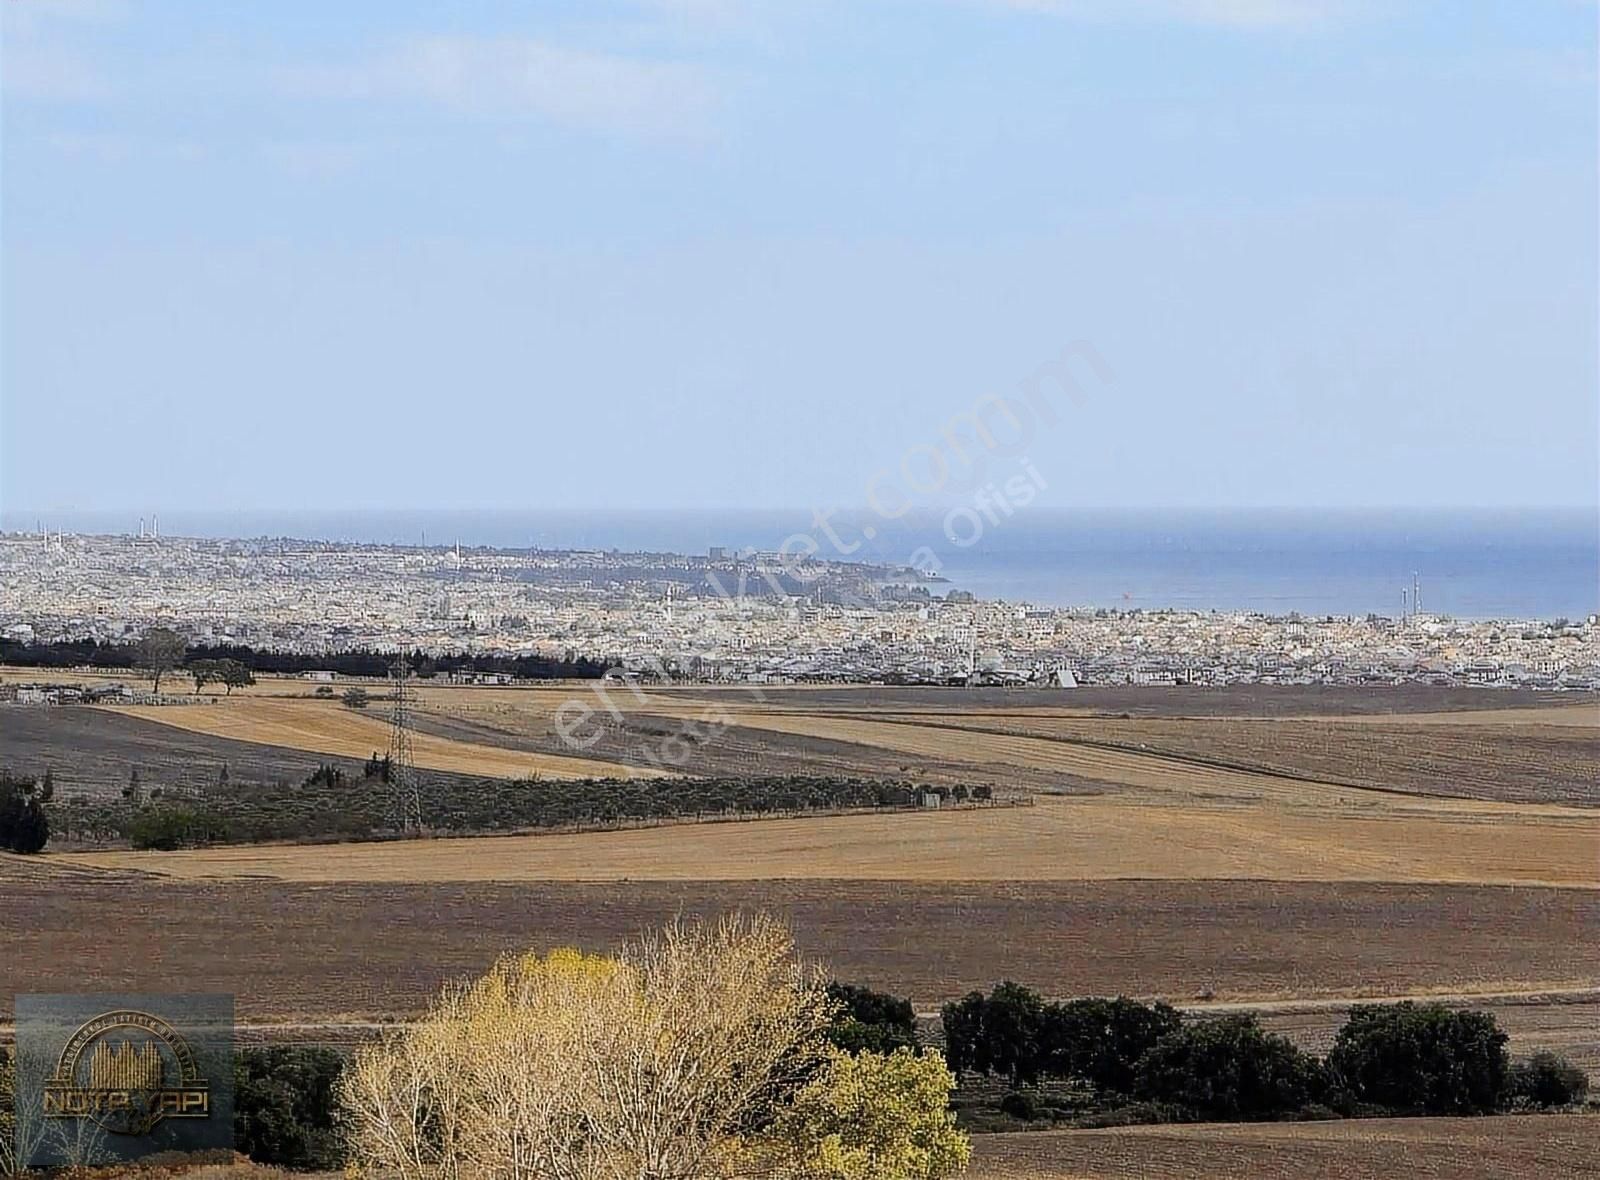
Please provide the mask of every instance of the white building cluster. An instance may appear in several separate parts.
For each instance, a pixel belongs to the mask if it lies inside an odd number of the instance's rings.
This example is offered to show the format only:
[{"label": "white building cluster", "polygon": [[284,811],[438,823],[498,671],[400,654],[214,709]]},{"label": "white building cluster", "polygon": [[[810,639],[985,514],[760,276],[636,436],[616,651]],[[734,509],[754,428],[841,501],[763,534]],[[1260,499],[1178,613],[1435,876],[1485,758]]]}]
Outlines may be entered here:
[{"label": "white building cluster", "polygon": [[1600,689],[1600,620],[1459,621],[1429,615],[1307,618],[1241,613],[1053,608],[983,600],[905,582],[905,571],[818,561],[797,582],[773,554],[763,557],[440,549],[277,540],[9,535],[0,536],[0,636],[10,640],[127,639],[154,625],[172,626],[196,641],[319,653],[366,648],[601,657],[628,667],[709,680],[795,680],[1026,683],[1447,683]]}]

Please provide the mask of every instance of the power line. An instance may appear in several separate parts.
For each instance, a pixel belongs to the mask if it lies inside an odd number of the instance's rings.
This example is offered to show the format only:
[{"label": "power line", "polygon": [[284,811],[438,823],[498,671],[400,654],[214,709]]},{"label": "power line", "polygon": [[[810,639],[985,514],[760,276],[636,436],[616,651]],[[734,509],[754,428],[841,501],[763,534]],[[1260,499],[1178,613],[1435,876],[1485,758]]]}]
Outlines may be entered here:
[{"label": "power line", "polygon": [[410,727],[409,666],[403,654],[392,665],[391,670],[395,683],[389,753],[389,786],[396,827],[402,831],[421,830],[423,823],[420,784],[415,768]]}]

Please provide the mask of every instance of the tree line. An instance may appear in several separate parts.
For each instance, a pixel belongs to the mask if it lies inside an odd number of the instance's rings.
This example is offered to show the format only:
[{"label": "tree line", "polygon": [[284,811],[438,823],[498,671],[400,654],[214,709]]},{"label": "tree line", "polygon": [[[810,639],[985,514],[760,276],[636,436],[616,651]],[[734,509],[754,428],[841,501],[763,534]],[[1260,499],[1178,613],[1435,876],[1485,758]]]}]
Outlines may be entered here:
[{"label": "tree line", "polygon": [[[685,1126],[658,1125],[653,1132],[695,1149],[712,1140],[755,1147],[810,1178],[920,1180],[952,1174],[967,1151],[957,1127],[983,1124],[964,1092],[978,1079],[999,1074],[1012,1086],[998,1105],[1010,1122],[1051,1118],[1040,1082],[1065,1078],[1091,1098],[1073,1111],[1077,1125],[1204,1119],[1250,1120],[1356,1116],[1481,1114],[1574,1106],[1587,1095],[1584,1073],[1549,1052],[1511,1063],[1492,1015],[1407,1003],[1355,1007],[1325,1059],[1307,1054],[1245,1016],[1187,1018],[1168,1005],[1094,997],[1051,1003],[1013,983],[945,1006],[945,1055],[921,1038],[909,999],[837,981],[820,988],[794,969],[786,933],[754,924],[684,927],[612,959],[573,951],[507,956],[478,984],[448,989],[421,1020],[370,1048],[350,1052],[311,1046],[242,1047],[234,1067],[234,1146],[258,1164],[326,1172],[376,1162],[404,1147],[398,1173],[407,1174],[424,1152],[432,1165],[473,1164],[491,1169],[508,1139],[583,1148],[547,1115],[587,1083],[573,1060],[598,1061],[623,1048],[633,1069],[642,1053],[664,1053],[680,1068],[688,1057],[719,1081],[701,1096],[713,1109],[689,1109]],[[633,1098],[650,1107],[651,1094],[603,1089],[580,1115],[601,1124],[640,1117],[611,1103]],[[0,1100],[11,1093],[14,1072],[0,1048]],[[0,1157],[4,1154],[11,1103],[0,1101]],[[662,1006],[640,1005],[639,994],[658,990]],[[534,1120],[511,1129],[495,1121],[509,1116]],[[830,1152],[847,1149],[855,1171]],[[476,1126],[475,1142],[452,1136]],[[473,1087],[494,1105],[478,1109]]]},{"label": "tree line", "polygon": [[[432,832],[466,833],[595,827],[827,811],[896,810],[918,806],[924,787],[906,782],[826,776],[766,776],[669,779],[494,779],[416,772],[425,828]],[[388,756],[375,753],[358,771],[355,764],[321,766],[299,783],[251,784],[225,781],[225,767],[218,771],[219,789],[181,794],[133,779],[120,799],[65,797],[52,806],[53,822],[63,838],[97,842],[126,839],[133,847],[158,849],[285,840],[353,840],[386,838],[395,834]],[[992,799],[992,789],[981,786],[938,788],[949,799],[979,801]]]},{"label": "tree line", "polygon": [[1095,997],[1051,1003],[1024,986],[1009,981],[944,1006],[942,1013],[947,1061],[958,1077],[997,1076],[1009,1086],[1000,1109],[1022,1119],[1080,1116],[1086,1104],[1071,1100],[1055,1110],[1045,1108],[1041,1081],[1068,1082],[1091,1110],[1119,1112],[1117,1121],[1270,1120],[1290,1118],[1484,1114],[1513,1109],[1562,1107],[1583,1101],[1589,1083],[1584,1072],[1548,1052],[1513,1064],[1507,1055],[1507,1038],[1491,1014],[1409,1002],[1354,1006],[1326,1056],[1320,1058],[1265,1030],[1253,1013],[1188,1018],[1167,1004]]},{"label": "tree line", "polygon": [[[232,661],[252,673],[288,675],[324,670],[355,677],[388,677],[398,653],[363,648],[322,654],[256,648],[243,644],[188,644],[177,636],[180,647],[175,658],[161,670],[170,671],[196,661]],[[609,663],[573,653],[557,658],[541,656],[456,652],[433,655],[416,649],[405,656],[413,674],[424,678],[455,672],[501,674],[524,680],[599,678],[609,669]],[[40,641],[0,638],[0,664],[47,669],[86,667],[114,670],[149,669],[150,633],[139,640],[121,642],[92,639]],[[151,631],[177,635],[162,627]]]}]

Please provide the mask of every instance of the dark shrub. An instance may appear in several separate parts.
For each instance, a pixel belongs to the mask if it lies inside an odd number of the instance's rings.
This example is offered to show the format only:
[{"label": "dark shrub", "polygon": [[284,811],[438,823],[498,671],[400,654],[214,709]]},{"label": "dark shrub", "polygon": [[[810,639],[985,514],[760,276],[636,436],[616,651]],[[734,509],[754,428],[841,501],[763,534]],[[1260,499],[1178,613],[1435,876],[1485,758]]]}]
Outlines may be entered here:
[{"label": "dark shrub", "polygon": [[336,1106],[335,1086],[345,1060],[336,1050],[307,1046],[248,1047],[238,1055],[235,1072],[235,1147],[258,1163],[308,1170],[330,1170],[342,1167],[343,1157],[334,1121]]},{"label": "dark shrub", "polygon": [[1201,1118],[1219,1120],[1258,1120],[1274,1118],[1296,1110],[1321,1097],[1326,1085],[1321,1064],[1285,1039],[1265,1032],[1254,1015],[1233,1015],[1187,1023],[1161,1037],[1139,1062],[1134,1090],[1143,1099],[1180,1106]]},{"label": "dark shrub", "polygon": [[163,804],[140,808],[128,823],[128,837],[133,849],[173,850],[228,839],[227,824],[218,816],[203,809],[177,804]]},{"label": "dark shrub", "polygon": [[1115,999],[1087,998],[1050,1005],[1043,1014],[1041,1024],[1042,1072],[1055,1076],[1080,1078],[1103,1092],[1132,1093],[1138,1060],[1163,1036],[1178,1029],[1182,1022],[1178,1011],[1163,1003],[1148,1005],[1120,997]]},{"label": "dark shrub", "polygon": [[916,1048],[917,1030],[914,1010],[910,1000],[850,984],[830,983],[827,989],[829,997],[840,1005],[841,1009],[828,1033],[829,1039],[837,1046],[850,1052],[869,1051],[886,1054],[900,1047]]},{"label": "dark shrub", "polygon": [[972,991],[960,1000],[945,1004],[941,1010],[941,1024],[945,1041],[945,1057],[949,1066],[958,1076],[965,1071],[984,1072],[987,1056],[982,1043],[982,1021],[986,999],[981,991]]},{"label": "dark shrub", "polygon": [[1007,981],[995,987],[988,998],[974,991],[960,1001],[945,1005],[942,1015],[947,1047],[947,1060],[952,1070],[1000,1074],[1009,1078],[1014,1085],[1036,1081],[1041,1072],[1040,1033],[1046,1006],[1040,995],[1023,986]]},{"label": "dark shrub", "polygon": [[303,781],[302,786],[309,787],[326,786],[332,788],[341,787],[344,783],[344,774],[342,770],[330,764],[320,764],[317,769]]},{"label": "dark shrub", "polygon": [[1334,1079],[1353,1100],[1401,1113],[1448,1114],[1484,1114],[1500,1107],[1505,1097],[1508,1068],[1505,1046],[1507,1038],[1489,1013],[1453,1011],[1439,1004],[1420,1005],[1409,1001],[1395,1004],[1355,1007],[1340,1031],[1326,1062]]},{"label": "dark shrub", "polygon": [[1588,1091],[1589,1079],[1583,1071],[1558,1055],[1548,1052],[1538,1052],[1525,1061],[1514,1064],[1508,1074],[1508,1097],[1514,1105],[1548,1108],[1565,1107],[1582,1102]]},{"label": "dark shrub", "polygon": [[1034,1121],[1040,1117],[1038,1106],[1032,1097],[1024,1092],[1013,1090],[1006,1093],[1000,1101],[999,1108],[1004,1115],[1024,1121]]},{"label": "dark shrub", "polygon": [[49,820],[35,780],[30,777],[16,777],[8,772],[0,772],[0,849],[23,854],[40,852],[48,842],[50,834]]},{"label": "dark shrub", "polygon": [[1042,1076],[1079,1078],[1105,1093],[1131,1093],[1138,1061],[1162,1036],[1181,1027],[1181,1017],[1166,1004],[1147,1005],[1128,999],[1089,998],[1050,1004],[1028,988],[1009,982],[998,985],[988,997],[977,991],[942,1010],[948,1061],[953,1070],[1007,1076],[1015,1085],[1035,1082]]},{"label": "dark shrub", "polygon": [[1293,1113],[1292,1118],[1297,1121],[1324,1121],[1337,1120],[1343,1117],[1339,1111],[1325,1104],[1313,1102]]}]

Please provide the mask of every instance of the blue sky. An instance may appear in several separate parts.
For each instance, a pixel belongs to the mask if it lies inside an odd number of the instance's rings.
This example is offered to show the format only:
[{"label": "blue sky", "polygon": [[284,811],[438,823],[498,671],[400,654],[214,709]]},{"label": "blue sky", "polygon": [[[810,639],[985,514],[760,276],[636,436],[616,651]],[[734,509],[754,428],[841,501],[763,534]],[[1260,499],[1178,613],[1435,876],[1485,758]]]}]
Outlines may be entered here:
[{"label": "blue sky", "polygon": [[1362,0],[855,0],[851,3],[655,0],[613,4],[197,3],[6,0],[3,10],[3,328],[0,505],[10,513],[73,509],[380,507],[588,508],[848,505],[985,393],[1007,394],[1072,342],[1085,341],[1109,368],[1027,446],[1053,505],[1579,505],[1597,500],[1596,5],[1578,0],[1487,4]]}]

